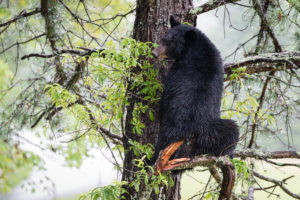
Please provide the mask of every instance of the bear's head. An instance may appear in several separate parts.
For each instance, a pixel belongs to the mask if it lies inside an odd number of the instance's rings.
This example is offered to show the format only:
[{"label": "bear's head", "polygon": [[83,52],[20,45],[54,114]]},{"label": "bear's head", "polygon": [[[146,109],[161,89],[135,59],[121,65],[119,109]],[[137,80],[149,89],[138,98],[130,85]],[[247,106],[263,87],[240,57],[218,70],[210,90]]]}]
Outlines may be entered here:
[{"label": "bear's head", "polygon": [[189,25],[184,24],[180,24],[172,15],[170,18],[171,29],[167,31],[167,32],[162,39],[162,41],[157,48],[152,51],[155,57],[156,57],[161,61],[167,57],[170,59],[174,59],[176,60],[182,58],[188,52],[190,48],[194,46],[196,41],[197,41],[197,36],[199,31],[195,28]]}]

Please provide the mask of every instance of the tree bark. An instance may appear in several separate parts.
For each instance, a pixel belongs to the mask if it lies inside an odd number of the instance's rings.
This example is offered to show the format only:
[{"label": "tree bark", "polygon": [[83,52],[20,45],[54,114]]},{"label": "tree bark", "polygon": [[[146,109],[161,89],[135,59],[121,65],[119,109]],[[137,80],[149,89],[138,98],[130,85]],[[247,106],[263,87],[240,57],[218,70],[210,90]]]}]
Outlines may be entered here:
[{"label": "tree bark", "polygon": [[[136,16],[133,33],[133,38],[140,42],[152,41],[150,42],[160,43],[161,39],[168,29],[169,27],[169,19],[171,15],[182,22],[187,22],[194,25],[197,17],[190,15],[189,10],[193,8],[192,0],[137,0]],[[150,143],[154,145],[156,141],[159,130],[159,105],[151,105],[154,111],[155,120],[151,121],[146,113],[140,116],[145,127],[142,135],[133,134],[133,127],[131,123],[132,117],[132,113],[135,104],[142,100],[130,96],[129,100],[130,104],[127,107],[127,112],[125,126],[125,133],[123,142],[125,151],[125,156],[123,166],[123,173],[122,180],[129,182],[134,179],[134,174],[138,169],[132,164],[135,157],[134,153],[130,148],[129,139],[137,141],[143,144]],[[162,190],[164,194],[157,195],[153,193],[151,196],[152,199],[159,199],[159,196],[169,200],[180,200],[180,183],[181,175],[177,175],[173,175],[174,187],[169,187]],[[128,193],[123,196],[127,199],[137,199],[134,188],[128,186],[124,186]],[[162,80],[164,71],[162,69],[157,77]],[[161,69],[161,66],[154,66],[160,69]],[[139,73],[137,69],[136,73]],[[145,188],[141,186],[140,188]]]}]

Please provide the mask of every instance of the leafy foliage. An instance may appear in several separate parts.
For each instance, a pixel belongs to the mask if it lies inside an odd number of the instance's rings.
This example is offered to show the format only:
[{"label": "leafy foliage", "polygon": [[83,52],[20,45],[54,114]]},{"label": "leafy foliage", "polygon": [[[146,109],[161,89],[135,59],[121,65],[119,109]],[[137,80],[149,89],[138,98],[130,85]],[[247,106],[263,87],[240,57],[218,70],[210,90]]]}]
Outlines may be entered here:
[{"label": "leafy foliage", "polygon": [[243,180],[246,180],[249,176],[249,168],[246,162],[242,160],[238,159],[231,159],[231,161],[235,168],[237,173],[240,177],[242,177]]},{"label": "leafy foliage", "polygon": [[40,162],[40,158],[36,155],[31,152],[24,151],[19,148],[18,144],[16,144],[12,147],[4,141],[0,139],[0,193],[4,193],[8,192],[15,186],[20,183],[23,179],[27,178],[34,166],[38,166]]},{"label": "leafy foliage", "polygon": [[[118,47],[114,42],[108,42],[105,50],[99,53],[95,53],[91,56],[92,64],[90,67],[91,73],[84,81],[85,86],[93,88],[96,85],[98,85],[97,91],[92,90],[92,94],[96,97],[102,97],[99,101],[99,109],[89,105],[81,105],[77,103],[79,96],[71,93],[67,90],[56,84],[46,86],[45,90],[52,103],[57,107],[61,107],[71,115],[87,127],[92,127],[96,129],[91,122],[90,115],[95,116],[96,121],[106,127],[111,127],[114,132],[121,134],[114,126],[121,123],[125,113],[125,106],[129,104],[128,99],[131,97],[142,99],[142,102],[137,104],[133,111],[133,118],[131,122],[133,126],[133,132],[137,134],[142,134],[142,130],[144,126],[140,120],[140,113],[148,113],[149,119],[154,120],[153,112],[149,105],[156,104],[159,100],[159,95],[162,91],[162,87],[157,78],[158,70],[153,68],[149,61],[152,57],[151,50],[154,44],[150,43],[137,42],[131,38],[125,38]],[[130,140],[131,148],[139,159],[134,160],[136,166],[140,169],[137,173],[137,178],[130,183],[123,182],[119,183],[117,182],[113,185],[93,190],[87,195],[80,197],[83,199],[89,196],[93,199],[101,198],[104,199],[115,199],[124,192],[120,189],[121,185],[128,184],[138,192],[140,184],[143,181],[149,188],[153,188],[158,194],[160,185],[172,185],[172,181],[168,174],[160,174],[157,176],[150,176],[148,173],[148,166],[145,166],[144,161],[146,157],[150,159],[153,153],[153,146],[150,144],[143,145],[136,141]],[[117,145],[112,150],[124,150]],[[135,73],[136,70],[141,70],[141,73]],[[129,91],[137,91],[134,95]],[[70,161],[78,159],[70,157]],[[128,82],[131,82],[130,89]],[[153,169],[150,167],[153,173]]]},{"label": "leafy foliage", "polygon": [[93,189],[92,191],[86,194],[81,195],[78,199],[79,200],[85,200],[89,199],[94,200],[98,200],[99,198],[102,200],[119,200],[121,195],[126,192],[122,187],[122,185],[127,184],[124,182],[115,182],[114,185],[109,185],[104,187],[98,188]]},{"label": "leafy foliage", "polygon": [[[96,92],[99,94],[106,94],[100,105],[106,111],[101,113],[102,119],[100,122],[105,125],[109,124],[111,120],[119,122],[123,118],[125,106],[128,105],[128,98],[132,96],[136,98],[143,99],[143,103],[137,104],[133,112],[134,117],[131,122],[134,126],[133,132],[141,134],[144,126],[139,119],[139,114],[148,112],[150,119],[154,119],[153,113],[149,106],[150,105],[158,102],[159,98],[159,94],[162,90],[161,84],[157,79],[158,70],[153,68],[153,64],[150,64],[149,59],[153,58],[151,54],[151,49],[154,45],[149,42],[145,43],[141,42],[137,42],[131,38],[125,38],[118,47],[112,42],[108,42],[106,50],[102,51],[99,56],[97,53],[93,54],[93,63],[91,67],[93,75],[94,81],[100,85],[100,90]],[[135,94],[131,94],[133,90],[139,91]],[[141,70],[141,73],[133,73],[137,70]],[[128,82],[132,82],[129,89]]]}]

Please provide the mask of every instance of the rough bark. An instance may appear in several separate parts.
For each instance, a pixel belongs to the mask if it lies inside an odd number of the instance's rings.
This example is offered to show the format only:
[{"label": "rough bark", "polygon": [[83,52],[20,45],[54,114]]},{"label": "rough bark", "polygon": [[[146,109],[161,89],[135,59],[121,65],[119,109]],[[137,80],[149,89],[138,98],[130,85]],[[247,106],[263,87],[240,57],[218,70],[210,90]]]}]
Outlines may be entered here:
[{"label": "rough bark", "polygon": [[[190,15],[188,11],[193,7],[192,0],[158,0],[154,1],[146,0],[137,0],[136,17],[133,33],[133,38],[139,41],[145,42],[148,41],[160,43],[162,37],[168,29],[169,25],[169,19],[172,14],[178,20],[182,22],[187,22],[194,25],[197,17]],[[130,182],[134,177],[134,172],[138,170],[132,163],[135,158],[134,152],[130,150],[129,138],[144,144],[148,143],[155,144],[159,129],[159,112],[158,105],[152,105],[152,107],[155,112],[155,120],[151,121],[147,115],[141,115],[141,119],[145,126],[142,136],[133,133],[132,128],[133,128],[130,122],[132,119],[132,112],[136,103],[141,100],[130,96],[129,102],[131,102],[127,108],[127,113],[125,125],[125,133],[123,141],[125,152],[125,157],[123,165],[124,168],[123,173],[122,180]],[[176,199],[176,200],[180,199],[180,175],[174,176],[173,175],[174,187],[162,190],[164,198],[170,200]],[[136,199],[134,188],[126,187],[128,194],[124,194],[126,199]],[[159,199],[159,195],[154,194],[150,195],[152,199]],[[162,80],[163,69],[157,77]],[[139,73],[138,70],[134,73]],[[159,68],[161,66],[154,66]]]},{"label": "rough bark", "polygon": [[59,36],[57,33],[57,24],[53,18],[58,17],[55,15],[58,15],[57,8],[57,1],[55,0],[41,0],[41,15],[44,17],[45,21],[45,25],[46,35],[53,53],[57,56],[55,56],[54,62],[56,66],[56,76],[55,78],[60,85],[62,85],[67,78],[67,77],[62,66],[60,59],[58,55],[58,48],[56,43],[57,43]]}]

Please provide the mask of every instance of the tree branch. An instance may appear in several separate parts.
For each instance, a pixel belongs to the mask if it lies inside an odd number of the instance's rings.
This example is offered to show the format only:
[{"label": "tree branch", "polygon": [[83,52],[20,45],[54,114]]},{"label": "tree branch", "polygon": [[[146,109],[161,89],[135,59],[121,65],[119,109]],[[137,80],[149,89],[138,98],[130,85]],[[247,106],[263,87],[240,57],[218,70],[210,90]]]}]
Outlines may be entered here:
[{"label": "tree branch", "polygon": [[47,34],[43,33],[41,34],[36,36],[25,41],[19,42],[17,42],[2,50],[0,53],[1,54],[5,52],[11,48],[18,45],[27,43],[31,41],[46,35]]},{"label": "tree branch", "polygon": [[[230,161],[228,161],[226,157],[222,156],[221,157],[209,156],[197,156],[189,161],[178,164],[177,163],[177,167],[172,168],[168,171],[178,170],[191,169],[197,166],[207,166],[212,175],[216,180],[216,181],[220,186],[221,179],[217,172],[216,168],[213,166],[218,166],[222,171],[223,177],[222,186],[219,199],[229,199],[230,197],[237,198],[234,194],[231,193],[232,188],[234,183],[234,170],[233,166]],[[244,152],[236,152],[232,155],[235,157],[238,157],[242,159],[247,158],[254,158],[259,160],[276,159],[291,158],[295,158],[300,159],[300,154],[294,151],[284,151],[268,152],[264,152],[258,153],[254,151],[248,151]],[[300,195],[295,194],[288,190],[282,183],[287,180],[279,181],[266,177],[262,176],[255,172],[252,173],[256,176],[265,180],[273,183],[279,186],[289,195],[299,199]]]},{"label": "tree branch", "polygon": [[288,179],[287,178],[282,180],[283,181],[281,181],[271,178],[264,176],[254,171],[253,170],[253,175],[259,178],[268,182],[274,183],[275,185],[280,187],[283,191],[292,197],[297,198],[295,199],[300,199],[300,195],[298,194],[296,194],[292,192],[288,189],[287,188],[284,184],[287,184],[284,182]]},{"label": "tree branch", "polygon": [[271,79],[274,75],[276,71],[274,70],[270,72],[268,77],[267,77],[263,86],[261,94],[259,100],[259,106],[257,108],[256,113],[255,111],[254,121],[252,125],[251,136],[250,142],[249,143],[248,148],[252,148],[253,145],[255,141],[255,136],[258,118],[258,114],[259,112],[262,108],[266,92],[268,85]]},{"label": "tree branch", "polygon": [[274,159],[292,158],[295,158],[300,159],[300,154],[299,154],[295,151],[284,151],[266,152],[261,152],[259,153],[253,150],[253,151],[238,152],[234,152],[233,156],[236,157],[243,158],[241,159],[250,158],[254,158],[259,160]]},{"label": "tree branch", "polygon": [[[97,53],[97,52],[101,53],[104,49],[93,49],[78,47],[80,48],[84,50],[84,51],[73,49],[64,49],[57,52],[58,55],[64,54],[73,54],[81,56],[88,56],[92,54],[93,53]],[[47,54],[31,53],[32,54],[25,55],[21,57],[21,61],[22,60],[33,57],[48,58],[52,58],[50,57],[58,56],[54,54]]]},{"label": "tree branch", "polygon": [[208,167],[209,169],[210,174],[214,177],[215,181],[217,182],[220,187],[221,187],[222,181],[222,179],[217,169],[216,165],[212,165]]},{"label": "tree branch", "polygon": [[[172,170],[176,169],[179,170],[192,168],[196,166],[213,166],[215,165],[221,169],[223,176],[219,198],[219,200],[229,200],[232,194],[232,190],[235,182],[235,172],[233,164],[228,160],[226,156],[217,157],[213,156],[198,156],[189,161],[180,163],[180,164],[175,163],[177,167],[172,168]],[[216,177],[216,169],[211,168],[210,172]],[[220,185],[220,178],[216,178],[216,180]]]},{"label": "tree branch", "polygon": [[[86,105],[85,108],[89,115],[89,117],[91,121],[92,125],[94,125],[96,130],[101,132],[108,137],[117,144],[118,144],[123,141],[123,138],[120,136],[112,133],[99,124],[92,113],[92,112]],[[116,140],[118,141],[115,141]]]},{"label": "tree branch", "polygon": [[[81,27],[83,31],[95,41],[99,46],[101,46],[97,39],[98,38],[96,38],[92,35],[91,35],[89,31],[86,30],[83,23],[81,23],[79,19],[83,20],[81,18],[74,13],[72,11],[62,0],[59,0],[59,1],[62,5],[71,15],[77,22]],[[107,33],[105,29],[102,28],[103,31]]]},{"label": "tree branch", "polygon": [[253,0],[254,8],[257,13],[259,16],[261,20],[263,26],[266,31],[272,39],[274,47],[276,52],[281,52],[282,50],[282,49],[271,27],[266,17],[262,7],[261,6],[259,1],[255,0]]},{"label": "tree branch", "polygon": [[264,160],[269,163],[280,167],[291,166],[300,168],[300,164],[292,163],[278,163],[268,159]]},{"label": "tree branch", "polygon": [[300,67],[300,52],[282,52],[280,53],[274,53],[262,54],[258,56],[256,56],[250,57],[238,62],[234,63],[228,63],[224,65],[225,73],[228,77],[224,80],[228,80],[230,75],[234,73],[234,69],[246,66],[246,70],[245,73],[250,74],[252,74],[264,72],[269,72],[274,70],[295,69],[299,69]]},{"label": "tree branch", "polygon": [[196,16],[201,14],[215,9],[221,6],[225,5],[229,3],[233,3],[241,0],[211,0],[209,1],[208,2],[197,7],[193,8],[190,10],[190,14]]},{"label": "tree branch", "polygon": [[39,8],[35,8],[33,11],[29,12],[24,11],[24,10],[19,13],[20,14],[11,19],[6,22],[0,24],[0,27],[7,26],[8,26],[12,23],[13,23],[22,18],[37,14],[38,12],[39,14],[41,10]]}]

